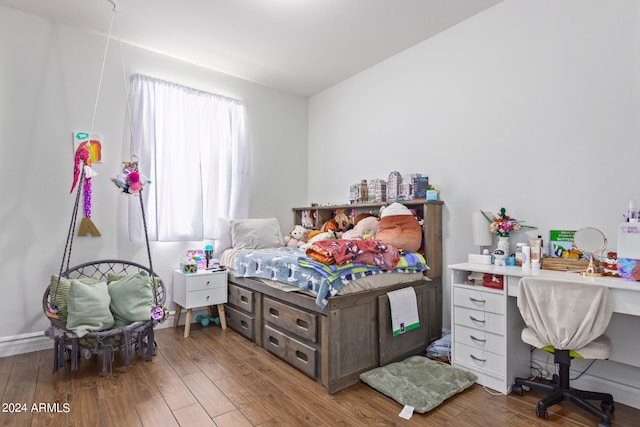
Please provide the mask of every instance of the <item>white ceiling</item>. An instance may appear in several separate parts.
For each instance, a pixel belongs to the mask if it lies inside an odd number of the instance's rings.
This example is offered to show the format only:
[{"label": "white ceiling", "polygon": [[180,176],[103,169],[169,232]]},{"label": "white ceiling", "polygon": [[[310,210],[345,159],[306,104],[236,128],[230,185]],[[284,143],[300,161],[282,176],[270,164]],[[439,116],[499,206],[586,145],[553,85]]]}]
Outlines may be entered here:
[{"label": "white ceiling", "polygon": [[[169,0],[115,0],[121,38],[124,42],[261,84],[305,96],[311,96],[444,30],[498,3],[503,0]],[[107,35],[113,7],[109,0],[0,0],[0,4],[84,30]],[[113,37],[117,37],[114,24]]]}]

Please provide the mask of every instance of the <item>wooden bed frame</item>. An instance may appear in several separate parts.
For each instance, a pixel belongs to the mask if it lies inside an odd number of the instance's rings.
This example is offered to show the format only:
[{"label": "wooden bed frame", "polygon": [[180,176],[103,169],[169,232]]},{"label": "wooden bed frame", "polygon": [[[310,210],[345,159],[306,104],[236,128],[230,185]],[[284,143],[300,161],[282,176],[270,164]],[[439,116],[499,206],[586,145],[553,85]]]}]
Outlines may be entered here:
[{"label": "wooden bed frame", "polygon": [[[415,282],[392,285],[388,287],[329,298],[328,307],[323,310],[316,305],[315,297],[303,293],[281,291],[256,279],[238,278],[229,273],[229,297],[225,309],[228,326],[284,360],[320,383],[332,394],[360,381],[359,374],[368,370],[424,352],[428,343],[441,337],[442,319],[441,202],[429,202],[423,201],[419,203],[420,213],[425,221],[425,253],[430,269],[426,276],[418,276]],[[390,311],[387,292],[413,285],[416,292],[420,322],[420,327],[395,337],[392,333]],[[411,208],[418,204],[413,202]]]}]

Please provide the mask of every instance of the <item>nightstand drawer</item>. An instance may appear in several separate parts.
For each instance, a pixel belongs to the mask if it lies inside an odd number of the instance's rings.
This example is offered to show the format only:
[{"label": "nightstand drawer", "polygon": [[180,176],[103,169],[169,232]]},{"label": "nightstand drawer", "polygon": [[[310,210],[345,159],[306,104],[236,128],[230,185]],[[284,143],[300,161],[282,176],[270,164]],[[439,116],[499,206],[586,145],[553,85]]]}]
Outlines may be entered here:
[{"label": "nightstand drawer", "polygon": [[505,347],[505,339],[504,335],[495,334],[486,331],[457,324],[454,327],[454,338],[456,343],[462,343],[475,348],[486,350],[496,354],[504,355]]},{"label": "nightstand drawer", "polygon": [[472,289],[464,287],[454,287],[454,292],[453,299],[454,305],[486,311],[499,314],[504,314],[505,310],[505,296],[501,294],[484,291],[481,289]]},{"label": "nightstand drawer", "polygon": [[221,288],[200,290],[187,292],[186,297],[186,307],[201,307],[220,304],[227,302],[227,293],[224,286]]},{"label": "nightstand drawer", "polygon": [[246,311],[250,313],[254,313],[254,294],[252,291],[242,288],[231,283],[229,283],[228,288],[228,302],[233,305]]},{"label": "nightstand drawer", "polygon": [[187,292],[198,291],[202,290],[215,289],[224,289],[226,286],[226,273],[219,274],[218,272],[214,274],[196,274],[188,276],[186,282]]},{"label": "nightstand drawer", "polygon": [[456,363],[462,363],[473,368],[484,370],[500,376],[505,376],[505,360],[504,356],[456,342],[454,345],[454,358]]},{"label": "nightstand drawer", "polygon": [[503,315],[457,306],[454,309],[454,323],[457,325],[463,325],[475,329],[482,330],[500,335],[504,335],[505,327],[505,318]]}]

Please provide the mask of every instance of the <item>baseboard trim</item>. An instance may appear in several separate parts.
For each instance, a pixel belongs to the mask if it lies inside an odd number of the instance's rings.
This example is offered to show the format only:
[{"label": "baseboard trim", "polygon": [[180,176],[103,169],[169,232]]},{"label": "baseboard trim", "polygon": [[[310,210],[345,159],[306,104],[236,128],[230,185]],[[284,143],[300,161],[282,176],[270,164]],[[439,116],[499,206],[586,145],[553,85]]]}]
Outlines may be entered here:
[{"label": "baseboard trim", "polygon": [[[50,337],[45,336],[44,331],[5,337],[0,337],[0,357],[4,357],[18,355],[42,350],[53,349],[53,342]],[[176,312],[171,312],[169,318],[165,321],[157,325],[155,329],[162,329],[174,326],[173,325],[173,319]]]}]

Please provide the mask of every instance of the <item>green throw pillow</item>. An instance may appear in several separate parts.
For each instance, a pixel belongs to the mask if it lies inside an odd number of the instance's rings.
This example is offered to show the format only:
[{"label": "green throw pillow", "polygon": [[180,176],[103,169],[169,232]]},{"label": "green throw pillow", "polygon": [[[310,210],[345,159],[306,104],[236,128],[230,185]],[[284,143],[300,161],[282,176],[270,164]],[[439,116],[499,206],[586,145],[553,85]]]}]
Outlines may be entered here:
[{"label": "green throw pillow", "polygon": [[[67,310],[69,289],[71,280],[61,276],[58,290],[58,275],[51,275],[50,282],[49,304],[58,306],[58,315],[61,323],[66,324],[67,320]],[[85,278],[77,279],[86,284],[95,284],[99,282],[98,279],[91,277],[83,277]]]},{"label": "green throw pillow", "polygon": [[140,321],[145,321],[151,319],[151,311],[155,304],[154,293],[148,273],[143,270],[137,273],[127,276],[112,282],[108,285],[109,294],[111,298],[110,309],[114,317],[117,326],[127,325],[133,322]]},{"label": "green throw pillow", "polygon": [[72,279],[69,287],[68,302],[67,328],[75,332],[80,337],[85,336],[88,332],[101,331],[111,328],[114,324],[114,317],[109,309],[110,299],[109,292],[105,282],[101,282],[94,284],[86,284],[76,279]]}]

